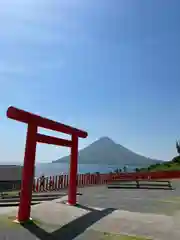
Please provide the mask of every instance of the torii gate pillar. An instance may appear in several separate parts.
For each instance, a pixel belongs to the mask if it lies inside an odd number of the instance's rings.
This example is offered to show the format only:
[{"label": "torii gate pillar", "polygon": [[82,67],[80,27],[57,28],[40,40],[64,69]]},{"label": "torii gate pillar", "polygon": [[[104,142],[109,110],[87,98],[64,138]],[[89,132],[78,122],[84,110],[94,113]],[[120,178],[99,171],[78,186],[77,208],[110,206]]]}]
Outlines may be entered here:
[{"label": "torii gate pillar", "polygon": [[[31,204],[33,183],[34,177],[34,173],[36,150],[36,146],[37,142],[42,143],[50,144],[69,147],[71,148],[71,157],[70,164],[69,181],[68,198],[68,202],[71,206],[76,204],[77,179],[78,151],[78,137],[86,138],[88,134],[86,132],[58,122],[53,121],[31,113],[22,110],[14,107],[9,107],[7,111],[7,117],[12,119],[18,121],[28,124],[25,150],[24,161],[24,165],[22,174],[21,187],[20,201],[18,214],[17,219],[18,222],[24,222],[29,220],[30,218]],[[38,133],[38,127],[46,128],[47,129],[60,132],[71,135],[71,140],[67,140],[45,135]]]}]

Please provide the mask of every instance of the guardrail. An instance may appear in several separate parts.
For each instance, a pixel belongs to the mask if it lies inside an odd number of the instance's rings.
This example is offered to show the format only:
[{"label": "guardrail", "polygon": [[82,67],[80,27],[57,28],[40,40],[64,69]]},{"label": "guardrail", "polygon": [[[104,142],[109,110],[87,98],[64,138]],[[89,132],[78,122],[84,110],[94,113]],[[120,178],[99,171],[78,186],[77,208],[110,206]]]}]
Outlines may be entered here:
[{"label": "guardrail", "polygon": [[[126,173],[122,173],[114,174],[116,173],[102,174],[79,174],[77,177],[77,186],[80,187],[85,187],[95,185],[101,185],[106,184],[110,181],[117,180],[148,180],[167,179],[171,180],[172,179],[176,179],[180,178],[180,171],[159,171],[155,172],[140,172]],[[40,179],[34,179],[33,190],[33,192],[55,191],[57,191],[63,189],[67,189],[69,185],[69,179],[68,175],[62,175],[58,176],[54,176],[46,177],[42,185]],[[14,189],[16,188],[15,186]]]},{"label": "guardrail", "polygon": [[163,171],[145,172],[140,172],[128,173],[112,174],[110,178],[110,180],[117,179],[122,179],[133,180],[140,179],[144,180],[157,179],[176,179],[180,178],[180,171],[178,170],[176,171]]},{"label": "guardrail", "polygon": [[[43,183],[42,184],[40,179],[34,179],[33,190],[33,192],[52,191],[57,191],[61,189],[65,189],[68,188],[69,182],[69,180],[68,175],[63,175],[59,176],[53,176],[47,177],[45,178]],[[79,174],[77,177],[77,186],[80,187],[95,185],[100,185],[105,184],[108,182],[109,174]]]},{"label": "guardrail", "polygon": [[[77,186],[80,187],[95,185],[101,185],[106,184],[110,181],[117,180],[117,179],[122,180],[120,179],[133,180],[137,180],[164,179],[176,179],[180,178],[180,171],[161,171],[157,172],[147,172],[121,173],[117,174],[113,173],[105,174],[79,174],[77,177]],[[68,179],[68,175],[64,175],[60,176],[53,176],[45,179],[43,187],[40,183],[40,179],[38,179],[34,180],[34,184],[33,189],[34,192],[44,191],[57,190],[64,189],[68,188],[69,181]]]}]

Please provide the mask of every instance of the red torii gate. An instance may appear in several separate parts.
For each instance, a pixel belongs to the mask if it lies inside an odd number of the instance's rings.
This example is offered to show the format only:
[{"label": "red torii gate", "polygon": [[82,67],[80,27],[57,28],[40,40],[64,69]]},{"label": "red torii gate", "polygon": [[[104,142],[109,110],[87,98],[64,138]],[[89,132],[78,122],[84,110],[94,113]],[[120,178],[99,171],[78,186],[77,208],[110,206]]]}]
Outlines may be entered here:
[{"label": "red torii gate", "polygon": [[[76,204],[76,196],[77,186],[76,181],[77,175],[78,153],[78,137],[86,138],[88,134],[86,132],[58,122],[39,116],[11,106],[7,111],[7,117],[14,120],[22,122],[28,124],[27,129],[26,144],[25,148],[24,161],[24,165],[22,174],[21,187],[20,201],[18,214],[17,219],[20,222],[24,222],[30,219],[31,204],[33,183],[34,177],[34,171],[36,151],[36,142],[50,144],[69,147],[71,148],[71,157],[70,164],[68,198],[68,202],[71,206]],[[45,135],[38,133],[38,127],[40,127],[59,132],[71,135],[72,136],[71,140],[67,140],[50,136]]]}]

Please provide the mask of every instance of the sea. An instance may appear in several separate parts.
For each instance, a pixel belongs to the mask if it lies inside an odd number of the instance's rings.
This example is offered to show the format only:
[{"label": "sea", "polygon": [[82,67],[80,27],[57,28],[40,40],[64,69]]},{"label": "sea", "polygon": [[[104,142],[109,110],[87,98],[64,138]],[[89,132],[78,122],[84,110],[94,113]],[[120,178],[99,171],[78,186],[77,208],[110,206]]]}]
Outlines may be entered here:
[{"label": "sea", "polygon": [[[38,177],[42,175],[43,174],[46,176],[50,176],[64,174],[68,174],[69,170],[69,164],[67,163],[37,163],[35,169],[35,176]],[[95,164],[78,164],[78,172],[79,174],[92,173],[98,172],[103,173],[108,173],[112,171],[114,171],[118,168],[123,170],[124,166],[114,165],[109,165],[105,164],[101,165]],[[126,165],[127,172],[133,172],[137,166],[130,166]]]}]

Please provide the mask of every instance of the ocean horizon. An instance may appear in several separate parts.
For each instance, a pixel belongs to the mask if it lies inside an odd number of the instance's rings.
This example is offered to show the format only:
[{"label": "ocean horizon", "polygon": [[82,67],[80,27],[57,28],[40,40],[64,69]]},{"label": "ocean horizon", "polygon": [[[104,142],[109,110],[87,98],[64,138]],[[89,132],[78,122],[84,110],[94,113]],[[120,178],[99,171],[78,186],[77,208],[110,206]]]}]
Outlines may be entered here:
[{"label": "ocean horizon", "polygon": [[[36,165],[35,172],[35,176],[38,177],[43,174],[46,176],[51,176],[55,175],[68,174],[69,172],[69,163],[37,163]],[[123,170],[124,166],[107,164],[100,165],[98,164],[78,164],[78,172],[79,174],[92,173],[98,172],[103,173],[108,173],[117,169],[118,168]],[[130,166],[126,165],[127,169],[128,172],[133,171],[135,171],[133,170],[139,166]]]},{"label": "ocean horizon", "polygon": [[[122,170],[123,171],[124,166],[126,166],[127,170],[127,172],[132,172],[136,169],[134,168],[140,168],[144,166],[126,165],[125,165],[105,164],[78,164],[78,172],[79,174],[92,173],[98,172],[103,173],[107,173],[115,171],[117,168]],[[52,176],[64,174],[68,174],[69,172],[69,163],[59,163],[61,162],[56,163],[48,162],[49,163],[37,162],[35,168],[35,177],[39,177],[43,174],[46,176]],[[24,163],[12,162],[0,162],[0,166],[3,165],[10,165],[8,166],[17,165],[22,166],[23,164]]]}]

